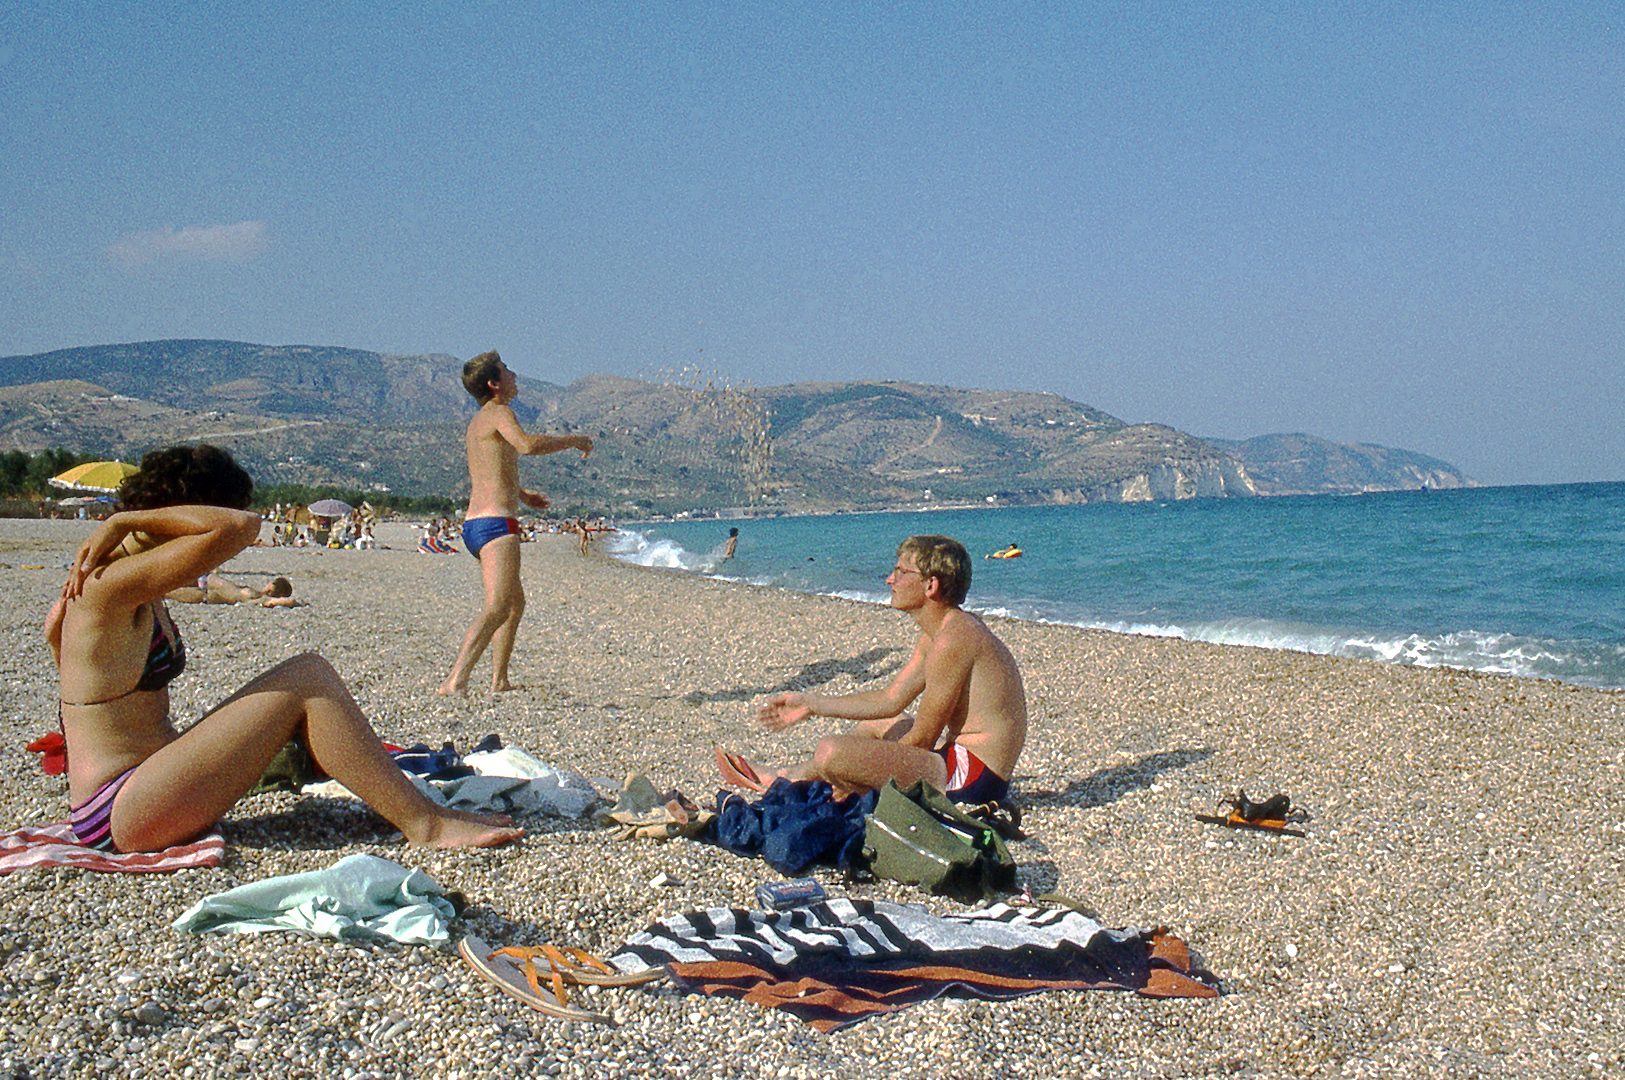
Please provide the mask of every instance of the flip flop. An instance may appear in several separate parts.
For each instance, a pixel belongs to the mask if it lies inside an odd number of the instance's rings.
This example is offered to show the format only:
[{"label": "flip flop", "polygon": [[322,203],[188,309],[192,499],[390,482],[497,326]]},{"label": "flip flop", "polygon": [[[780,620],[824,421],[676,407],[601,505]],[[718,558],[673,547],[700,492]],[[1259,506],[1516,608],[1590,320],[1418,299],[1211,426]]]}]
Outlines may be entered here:
[{"label": "flip flop", "polygon": [[1288,827],[1288,820],[1265,818],[1249,820],[1233,812],[1227,816],[1222,817],[1212,815],[1196,814],[1195,818],[1200,822],[1230,827],[1301,837],[1307,835],[1301,830]]},{"label": "flip flop", "polygon": [[479,938],[469,935],[459,943],[458,951],[477,974],[494,984],[505,993],[544,1014],[562,1019],[582,1020],[609,1025],[614,1021],[608,1016],[570,1005],[564,979],[556,969],[551,972],[550,991],[543,989],[534,960],[526,958],[522,968],[501,953],[505,950],[493,949]]},{"label": "flip flop", "polygon": [[716,760],[724,782],[732,786],[744,788],[759,794],[765,793],[770,784],[769,780],[764,780],[753,766],[743,756],[726,751],[719,746],[715,748]]},{"label": "flip flop", "polygon": [[496,949],[493,955],[530,962],[539,956],[548,962],[553,973],[570,985],[593,985],[609,987],[642,985],[666,977],[665,968],[656,967],[633,973],[621,973],[595,955],[583,949],[544,945],[537,947],[510,946]]}]

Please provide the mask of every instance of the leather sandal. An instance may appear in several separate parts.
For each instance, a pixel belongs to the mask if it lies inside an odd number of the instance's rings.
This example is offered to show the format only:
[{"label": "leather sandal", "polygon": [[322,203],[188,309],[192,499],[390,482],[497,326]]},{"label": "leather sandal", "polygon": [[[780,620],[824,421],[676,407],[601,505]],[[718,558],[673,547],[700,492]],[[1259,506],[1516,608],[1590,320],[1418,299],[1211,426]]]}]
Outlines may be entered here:
[{"label": "leather sandal", "polygon": [[763,778],[749,761],[741,755],[729,752],[718,746],[715,751],[718,767],[724,781],[731,786],[744,788],[759,794],[765,793],[772,782]]},{"label": "leather sandal", "polygon": [[641,985],[666,977],[666,971],[659,967],[631,973],[619,972],[597,956],[583,949],[546,944],[536,947],[512,946],[497,948],[493,954],[531,963],[539,956],[547,961],[553,974],[568,985],[627,986]]},{"label": "leather sandal", "polygon": [[494,984],[505,993],[537,1011],[556,1018],[612,1024],[612,1018],[570,1004],[565,981],[561,973],[555,969],[550,972],[549,987],[542,987],[539,972],[533,959],[525,959],[522,968],[503,954],[506,950],[492,948],[479,938],[469,935],[459,943],[458,951],[477,974]]}]

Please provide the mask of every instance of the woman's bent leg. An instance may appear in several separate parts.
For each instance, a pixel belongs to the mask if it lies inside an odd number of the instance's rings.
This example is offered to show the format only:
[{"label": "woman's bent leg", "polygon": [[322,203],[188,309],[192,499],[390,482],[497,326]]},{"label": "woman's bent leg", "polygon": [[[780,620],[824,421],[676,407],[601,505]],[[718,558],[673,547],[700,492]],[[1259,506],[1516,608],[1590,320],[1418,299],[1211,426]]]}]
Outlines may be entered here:
[{"label": "woman's bent leg", "polygon": [[153,850],[190,839],[220,819],[257,781],[276,752],[297,733],[301,733],[314,761],[420,846],[490,846],[516,839],[524,830],[507,827],[506,819],[464,813],[436,805],[418,791],[383,747],[335,670],[320,655],[303,653],[258,677],[138,767],[113,803],[113,836],[122,851]]}]

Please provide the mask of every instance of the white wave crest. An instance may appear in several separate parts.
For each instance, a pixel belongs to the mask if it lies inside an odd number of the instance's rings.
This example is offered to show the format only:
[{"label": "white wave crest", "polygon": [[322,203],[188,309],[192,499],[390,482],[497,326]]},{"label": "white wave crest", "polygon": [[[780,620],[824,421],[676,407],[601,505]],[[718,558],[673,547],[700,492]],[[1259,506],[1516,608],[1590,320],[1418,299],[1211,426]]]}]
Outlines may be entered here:
[{"label": "white wave crest", "polygon": [[1113,632],[1291,651],[1412,666],[1450,668],[1523,677],[1553,679],[1578,685],[1609,689],[1625,688],[1625,647],[1581,641],[1561,642],[1501,632],[1463,631],[1432,635],[1414,634],[1392,637],[1263,620],[1227,620],[1189,625],[1094,621],[1074,624]]},{"label": "white wave crest", "polygon": [[622,528],[608,543],[605,550],[616,559],[636,565],[699,572],[710,569],[706,559],[687,550],[674,540],[666,539],[651,540],[639,532]]}]

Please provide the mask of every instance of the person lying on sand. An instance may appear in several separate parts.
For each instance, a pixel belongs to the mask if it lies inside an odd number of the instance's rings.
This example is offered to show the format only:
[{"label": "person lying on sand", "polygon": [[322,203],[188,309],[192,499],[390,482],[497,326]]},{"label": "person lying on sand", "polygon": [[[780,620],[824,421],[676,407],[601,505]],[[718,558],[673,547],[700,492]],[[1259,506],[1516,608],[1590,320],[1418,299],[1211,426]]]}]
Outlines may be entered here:
[{"label": "person lying on sand", "polygon": [[214,825],[258,780],[273,757],[289,740],[301,740],[316,764],[394,824],[412,843],[429,847],[497,846],[524,835],[505,817],[465,813],[437,805],[421,794],[385,749],[331,664],[314,652],[296,656],[258,676],[181,733],[170,723],[168,683],[185,669],[186,650],[162,600],[166,593],[211,572],[252,543],[262,527],[259,516],[247,511],[253,482],[224,450],[202,444],[153,451],[119,490],[123,510],[111,516],[83,542],[43,629],[59,670],[59,716],[68,752],[71,827],[81,843],[108,852],[154,851],[191,840]]},{"label": "person lying on sand", "polygon": [[247,604],[264,607],[286,607],[303,606],[304,602],[294,598],[291,582],[285,577],[274,577],[262,588],[238,585],[214,572],[199,578],[195,584],[181,586],[166,593],[166,599],[183,603],[229,604]]},{"label": "person lying on sand", "polygon": [[[1022,678],[1012,654],[978,617],[961,608],[971,580],[971,561],[963,545],[945,536],[911,536],[898,547],[896,564],[886,580],[891,589],[891,606],[910,613],[920,631],[913,655],[886,688],[835,696],[793,691],[778,694],[759,707],[758,720],[770,730],[783,730],[814,715],[860,721],[847,733],[823,738],[808,761],[780,770],[776,775],[793,780],[820,779],[831,783],[838,797],[881,787],[890,779],[905,787],[921,779],[961,802],[980,803],[1003,799],[1026,739],[1027,717]],[[717,751],[724,778],[737,785],[763,791],[768,780],[742,757]],[[913,716],[902,710],[917,702]]]}]

